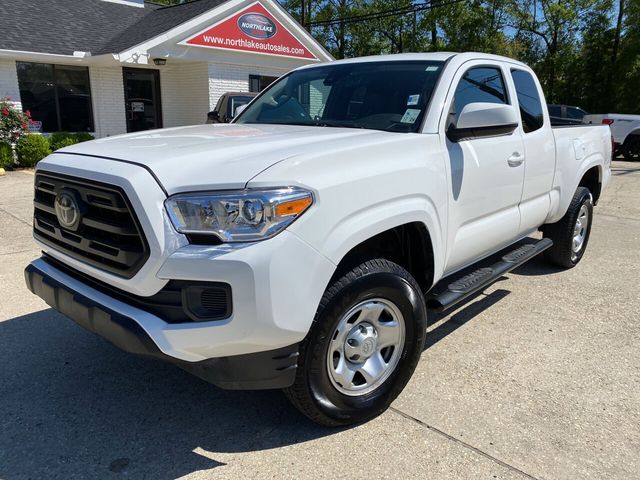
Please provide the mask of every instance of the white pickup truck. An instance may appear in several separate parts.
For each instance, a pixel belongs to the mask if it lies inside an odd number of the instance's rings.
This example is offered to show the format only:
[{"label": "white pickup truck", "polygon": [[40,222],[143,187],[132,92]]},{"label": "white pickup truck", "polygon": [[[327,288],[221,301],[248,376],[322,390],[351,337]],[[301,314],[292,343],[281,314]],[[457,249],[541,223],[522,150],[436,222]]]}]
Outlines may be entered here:
[{"label": "white pickup truck", "polygon": [[[383,412],[409,381],[424,348],[428,309],[445,310],[472,296],[510,270],[543,251],[551,262],[570,269],[581,260],[588,242],[594,207],[610,177],[611,141],[607,126],[586,126],[552,129],[539,83],[529,67],[512,59],[475,53],[433,53],[361,58],[299,68],[280,79],[255,99],[231,124],[216,124],[143,132],[79,144],[57,151],[39,163],[35,176],[34,235],[44,254],[25,269],[26,285],[55,309],[126,351],[169,361],[221,387],[235,389],[283,388],[292,403],[311,419],[326,426],[363,422]],[[528,237],[540,229],[544,237],[538,241]]]},{"label": "white pickup truck", "polygon": [[609,125],[614,143],[614,156],[623,155],[626,160],[631,161],[640,159],[640,115],[634,115],[610,113],[608,114],[589,114],[584,116],[582,122],[586,124],[600,124]]}]

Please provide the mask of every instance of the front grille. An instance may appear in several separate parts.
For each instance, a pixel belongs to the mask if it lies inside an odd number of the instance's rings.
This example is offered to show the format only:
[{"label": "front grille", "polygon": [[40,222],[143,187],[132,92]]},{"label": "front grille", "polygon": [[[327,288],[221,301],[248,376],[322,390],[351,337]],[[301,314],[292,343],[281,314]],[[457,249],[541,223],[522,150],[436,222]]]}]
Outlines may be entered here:
[{"label": "front grille", "polygon": [[[118,187],[78,178],[48,173],[37,173],[35,179],[34,208],[34,237],[53,248],[91,265],[114,274],[131,279],[149,257],[149,248],[139,223],[123,190]],[[62,226],[56,213],[55,201],[62,191],[76,199],[80,212],[79,225],[72,230]]]}]

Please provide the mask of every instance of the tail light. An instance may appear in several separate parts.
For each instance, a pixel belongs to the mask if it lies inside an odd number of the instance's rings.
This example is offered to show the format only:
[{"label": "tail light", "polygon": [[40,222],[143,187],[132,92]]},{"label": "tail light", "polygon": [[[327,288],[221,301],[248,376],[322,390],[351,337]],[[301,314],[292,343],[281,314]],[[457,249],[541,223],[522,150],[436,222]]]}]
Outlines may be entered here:
[{"label": "tail light", "polygon": [[614,119],[607,118],[603,118],[602,120],[602,124],[609,125],[610,125],[614,123]]}]

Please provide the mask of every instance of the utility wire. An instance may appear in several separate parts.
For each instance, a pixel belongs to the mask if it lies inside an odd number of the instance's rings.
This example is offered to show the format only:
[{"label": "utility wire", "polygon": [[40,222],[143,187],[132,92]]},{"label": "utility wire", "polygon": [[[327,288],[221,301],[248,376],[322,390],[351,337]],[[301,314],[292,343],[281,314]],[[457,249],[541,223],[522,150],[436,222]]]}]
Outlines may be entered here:
[{"label": "utility wire", "polygon": [[415,5],[415,4],[406,7],[383,11],[374,12],[367,14],[341,18],[335,18],[328,20],[323,20],[310,22],[306,22],[305,25],[310,27],[317,26],[327,26],[335,24],[341,24],[352,23],[365,20],[373,20],[398,15],[402,15],[451,5],[467,1],[468,0],[451,0],[435,3],[427,3]]}]

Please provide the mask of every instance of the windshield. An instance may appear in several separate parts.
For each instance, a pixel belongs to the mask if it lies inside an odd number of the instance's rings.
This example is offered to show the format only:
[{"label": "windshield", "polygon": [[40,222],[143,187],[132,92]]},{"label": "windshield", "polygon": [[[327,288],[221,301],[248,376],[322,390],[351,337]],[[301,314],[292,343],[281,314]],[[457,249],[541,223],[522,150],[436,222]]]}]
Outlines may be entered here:
[{"label": "windshield", "polygon": [[418,132],[444,62],[436,61],[389,61],[377,62],[336,64],[295,71],[274,83],[239,115],[236,124],[279,124],[371,129],[395,132]]}]

